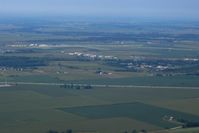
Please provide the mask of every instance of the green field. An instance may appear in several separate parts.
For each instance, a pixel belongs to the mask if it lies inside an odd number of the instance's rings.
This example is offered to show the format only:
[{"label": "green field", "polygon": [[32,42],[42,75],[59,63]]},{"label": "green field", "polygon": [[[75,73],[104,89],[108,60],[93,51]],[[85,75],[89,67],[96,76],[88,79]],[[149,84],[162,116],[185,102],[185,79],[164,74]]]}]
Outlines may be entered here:
[{"label": "green field", "polygon": [[[122,22],[107,22],[83,21],[75,22],[61,19],[45,20],[40,19],[36,20],[27,18],[26,21],[22,20],[0,21],[0,133],[49,133],[48,130],[55,130],[61,133],[68,129],[72,129],[73,133],[133,133],[132,130],[142,131],[147,131],[150,133],[199,133],[198,127],[182,128],[182,126],[186,126],[187,122],[199,122],[199,49],[198,42],[199,28],[198,23],[192,22],[188,23],[168,23],[136,22],[132,21]],[[171,120],[167,118],[175,118]]]},{"label": "green field", "polygon": [[97,106],[88,106],[84,107],[68,108],[61,108],[60,110],[85,117],[92,119],[112,118],[117,117],[125,117],[135,119],[144,122],[153,124],[157,126],[165,128],[169,128],[177,126],[177,124],[171,123],[168,122],[163,120],[163,117],[166,116],[172,116],[176,118],[183,118],[189,120],[197,121],[199,118],[198,116],[196,116],[184,113],[174,111],[149,105],[148,105],[141,103],[122,103],[120,104],[107,105]]},{"label": "green field", "polygon": [[[32,133],[36,132],[39,133],[43,133],[51,129],[53,129],[61,131],[70,128],[77,132],[82,131],[110,133],[110,132],[119,133],[126,130],[130,131],[134,129],[140,130],[145,129],[150,131],[163,129],[170,127],[174,127],[178,124],[168,122],[163,120],[164,115],[173,115],[177,117],[182,117],[191,120],[198,120],[199,114],[193,112],[198,109],[197,104],[190,105],[189,102],[193,97],[198,97],[199,90],[167,89],[132,88],[96,88],[89,90],[77,90],[60,88],[59,86],[24,85],[15,86],[6,88],[0,88],[0,109],[0,125],[1,131],[6,133],[10,131],[14,131],[17,133],[25,133],[27,132]],[[180,107],[176,106],[172,109],[172,105],[164,105],[168,100],[178,105],[178,101],[183,100],[183,106],[187,110],[181,110]],[[116,127],[113,125],[119,125]]]}]

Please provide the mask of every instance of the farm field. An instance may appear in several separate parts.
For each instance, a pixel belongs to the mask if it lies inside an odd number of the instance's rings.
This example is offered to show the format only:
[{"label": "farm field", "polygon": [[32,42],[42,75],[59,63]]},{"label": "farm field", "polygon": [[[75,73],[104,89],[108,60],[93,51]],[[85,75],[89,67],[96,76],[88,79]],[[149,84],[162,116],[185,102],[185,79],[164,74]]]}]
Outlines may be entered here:
[{"label": "farm field", "polygon": [[[134,129],[141,130],[145,127],[144,129],[149,131],[158,130],[171,127],[175,127],[179,123],[171,123],[163,119],[164,116],[169,115],[185,118],[191,120],[198,120],[199,114],[193,112],[199,108],[193,104],[189,104],[190,99],[194,97],[198,97],[199,90],[191,90],[169,89],[163,90],[159,89],[137,88],[97,88],[89,90],[77,90],[60,88],[59,86],[41,86],[20,85],[7,88],[1,88],[0,92],[1,110],[0,121],[1,125],[0,127],[3,132],[13,131],[22,133],[29,132],[45,132],[51,129],[59,130],[72,129],[75,131],[85,131],[95,132],[99,131],[104,132],[117,132],[119,133],[127,130],[130,131]],[[184,107],[188,110],[181,110],[180,106],[175,106],[175,109],[168,105],[163,106],[168,99],[177,105],[177,101],[184,101]],[[161,101],[162,105],[158,106],[155,101]],[[117,128],[110,125],[119,125]],[[21,130],[25,123],[26,127]]]},{"label": "farm field", "polygon": [[21,22],[20,20],[4,21],[0,19],[0,133],[60,133],[64,132],[71,133],[165,133],[199,133],[199,49],[198,42],[199,28],[198,23],[194,22],[178,24],[179,23],[163,23],[143,22],[135,23],[127,21],[123,22],[109,22],[87,21],[73,22],[59,19],[46,21],[41,18],[37,21],[29,20]]}]

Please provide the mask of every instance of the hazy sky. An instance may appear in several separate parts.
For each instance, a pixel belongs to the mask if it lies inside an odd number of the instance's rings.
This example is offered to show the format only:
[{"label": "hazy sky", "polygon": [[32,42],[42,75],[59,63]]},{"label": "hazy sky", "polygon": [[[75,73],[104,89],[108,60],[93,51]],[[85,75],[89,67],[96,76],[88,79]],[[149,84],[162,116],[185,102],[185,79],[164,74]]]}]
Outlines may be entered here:
[{"label": "hazy sky", "polygon": [[124,16],[141,17],[162,17],[171,18],[175,17],[184,18],[199,18],[199,0],[0,0],[0,14],[14,14],[12,13],[21,14],[40,14],[44,15],[46,14],[75,15],[99,15],[103,16],[104,15],[108,16],[110,15],[115,16],[120,15]]}]

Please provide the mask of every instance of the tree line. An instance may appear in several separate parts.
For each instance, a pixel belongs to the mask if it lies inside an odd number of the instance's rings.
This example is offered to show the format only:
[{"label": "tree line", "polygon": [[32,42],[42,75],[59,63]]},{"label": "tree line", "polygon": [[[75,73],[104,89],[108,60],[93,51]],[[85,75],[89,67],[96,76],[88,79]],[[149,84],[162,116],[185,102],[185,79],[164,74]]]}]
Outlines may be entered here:
[{"label": "tree line", "polygon": [[94,89],[92,88],[94,87],[89,84],[85,85],[79,85],[71,83],[72,84],[68,84],[60,85],[60,88],[71,89],[78,89],[76,90],[83,89]]}]

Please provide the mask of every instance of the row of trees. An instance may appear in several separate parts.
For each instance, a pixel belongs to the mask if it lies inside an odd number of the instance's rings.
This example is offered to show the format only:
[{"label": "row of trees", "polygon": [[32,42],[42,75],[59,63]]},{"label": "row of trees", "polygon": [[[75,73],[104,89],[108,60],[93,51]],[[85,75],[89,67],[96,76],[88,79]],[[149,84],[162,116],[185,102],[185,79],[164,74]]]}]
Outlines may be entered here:
[{"label": "row of trees", "polygon": [[123,132],[126,133],[147,133],[147,130],[143,129],[138,131],[138,130],[135,129],[130,132],[126,131]]},{"label": "row of trees", "polygon": [[35,68],[41,66],[46,66],[48,61],[49,60],[41,58],[25,57],[9,56],[0,56],[0,67],[11,68],[24,68],[22,69],[29,68]]},{"label": "row of trees", "polygon": [[65,131],[61,131],[61,132],[54,130],[50,130],[46,133],[73,133],[72,129],[68,129]]},{"label": "row of trees", "polygon": [[88,84],[89,85],[80,85],[72,84],[73,83],[69,84],[60,85],[60,88],[73,89],[78,89],[76,90],[83,89],[93,89],[93,87],[92,86]]},{"label": "row of trees", "polygon": [[[73,130],[72,129],[68,129],[65,131],[59,132],[54,130],[50,130],[46,133],[73,133]],[[139,131],[134,129],[133,131],[132,129],[132,132],[125,131],[124,133],[146,133],[148,132],[144,129],[143,129]]]},{"label": "row of trees", "polygon": [[176,121],[183,123],[183,128],[190,128],[195,127],[199,127],[199,121],[191,121],[183,119],[179,119]]}]

